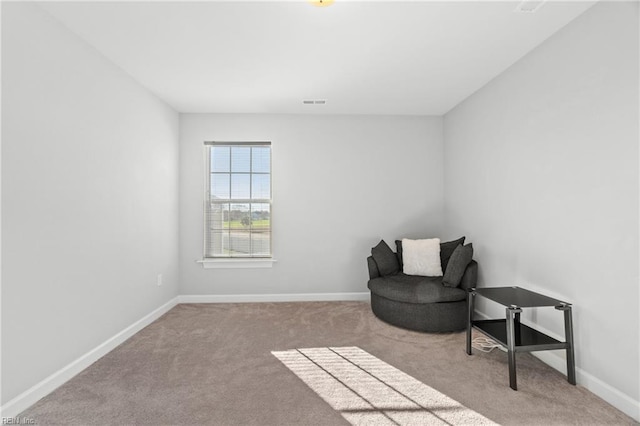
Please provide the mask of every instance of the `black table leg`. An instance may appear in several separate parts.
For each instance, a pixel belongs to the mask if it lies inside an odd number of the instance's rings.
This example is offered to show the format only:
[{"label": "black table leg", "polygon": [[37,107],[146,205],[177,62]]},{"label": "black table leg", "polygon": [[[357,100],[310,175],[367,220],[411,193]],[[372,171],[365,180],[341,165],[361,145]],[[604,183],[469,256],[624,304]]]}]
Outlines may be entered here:
[{"label": "black table leg", "polygon": [[572,309],[570,304],[563,304],[555,308],[564,311],[565,335],[565,341],[567,345],[566,351],[567,369],[567,379],[569,383],[576,385],[575,366],[574,344],[573,339]]},{"label": "black table leg", "polygon": [[467,327],[467,331],[466,340],[467,346],[466,350],[468,355],[472,355],[472,334],[473,318],[475,297],[476,293],[474,288],[468,290],[467,296],[468,312]]},{"label": "black table leg", "polygon": [[507,346],[509,370],[509,376],[510,386],[513,390],[517,390],[516,365],[516,353],[515,349],[516,343],[515,339],[516,337],[516,329],[515,331],[516,324],[519,328],[519,321],[516,323],[516,315],[519,319],[519,314],[523,311],[519,308],[514,306],[506,308],[506,322],[507,342]]}]

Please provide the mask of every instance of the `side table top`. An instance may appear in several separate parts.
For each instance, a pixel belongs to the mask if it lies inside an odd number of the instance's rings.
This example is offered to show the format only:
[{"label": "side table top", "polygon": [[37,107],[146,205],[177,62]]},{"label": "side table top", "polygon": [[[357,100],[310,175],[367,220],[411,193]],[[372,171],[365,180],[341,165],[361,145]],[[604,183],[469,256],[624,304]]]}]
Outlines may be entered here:
[{"label": "side table top", "polygon": [[542,307],[549,306],[568,305],[568,303],[528,290],[516,286],[512,287],[498,287],[476,288],[474,289],[476,293],[486,298],[494,301],[504,306],[529,307]]}]

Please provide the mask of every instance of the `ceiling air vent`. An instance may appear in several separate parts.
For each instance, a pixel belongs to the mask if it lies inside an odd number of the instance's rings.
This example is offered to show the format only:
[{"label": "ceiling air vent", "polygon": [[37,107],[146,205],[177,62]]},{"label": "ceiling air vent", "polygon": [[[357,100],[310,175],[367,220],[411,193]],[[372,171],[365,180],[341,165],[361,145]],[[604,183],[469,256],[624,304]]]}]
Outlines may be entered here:
[{"label": "ceiling air vent", "polygon": [[303,99],[303,104],[308,105],[323,105],[327,103],[326,99],[305,99],[304,101]]},{"label": "ceiling air vent", "polygon": [[522,13],[533,13],[539,10],[545,1],[546,0],[523,0],[516,8],[513,12]]}]

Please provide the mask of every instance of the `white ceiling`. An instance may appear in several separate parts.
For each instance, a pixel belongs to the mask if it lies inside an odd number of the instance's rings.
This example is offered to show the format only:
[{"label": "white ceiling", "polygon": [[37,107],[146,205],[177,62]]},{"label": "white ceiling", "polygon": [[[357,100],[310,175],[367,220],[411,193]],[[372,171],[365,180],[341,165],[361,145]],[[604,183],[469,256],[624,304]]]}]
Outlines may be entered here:
[{"label": "white ceiling", "polygon": [[[593,1],[546,2],[536,13],[514,13],[519,2],[453,1],[336,1],[331,7],[319,8],[300,0],[294,1],[125,2],[44,2],[39,4],[60,21],[179,112],[255,113],[408,114],[435,115],[444,114],[591,6]],[[302,105],[307,98],[328,100],[326,105]]]}]

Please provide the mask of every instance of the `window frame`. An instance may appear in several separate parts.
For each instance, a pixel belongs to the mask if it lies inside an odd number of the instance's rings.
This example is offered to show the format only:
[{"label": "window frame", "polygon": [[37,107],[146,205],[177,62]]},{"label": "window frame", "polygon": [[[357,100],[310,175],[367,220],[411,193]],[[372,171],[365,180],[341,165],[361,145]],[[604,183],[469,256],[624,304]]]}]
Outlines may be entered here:
[{"label": "window frame", "polygon": [[[272,262],[276,262],[273,258],[273,236],[272,215],[273,194],[272,145],[270,141],[244,141],[240,142],[220,141],[204,141],[204,148],[205,165],[204,188],[203,241],[203,260],[199,262],[206,268],[213,267],[270,267]],[[211,185],[213,172],[211,168],[211,159],[212,147],[223,147],[269,147],[269,199],[252,199],[251,191],[248,199],[233,198],[230,192],[229,197],[219,204],[264,204],[269,204],[269,254],[229,255],[212,255],[210,250],[211,230],[210,210],[212,203]],[[245,172],[249,175],[250,189],[252,184],[252,178],[254,173],[252,169],[253,163],[251,158],[249,172]],[[228,174],[231,179],[232,172],[230,167]]]}]

